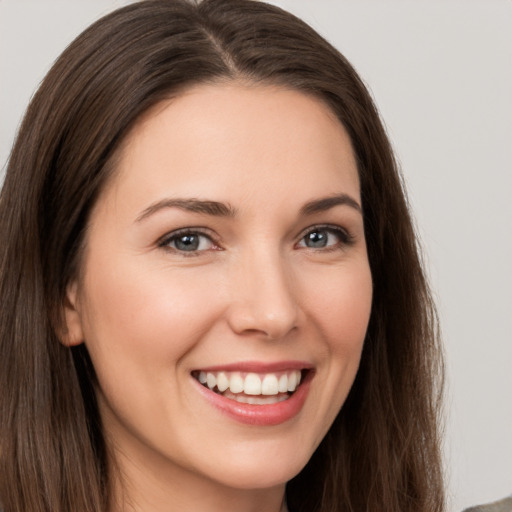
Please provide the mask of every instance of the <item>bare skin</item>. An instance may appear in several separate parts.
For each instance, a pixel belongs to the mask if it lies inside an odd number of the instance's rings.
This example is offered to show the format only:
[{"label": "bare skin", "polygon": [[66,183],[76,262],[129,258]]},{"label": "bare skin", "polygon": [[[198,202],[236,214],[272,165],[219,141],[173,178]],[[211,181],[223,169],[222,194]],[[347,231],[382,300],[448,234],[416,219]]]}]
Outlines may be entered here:
[{"label": "bare skin", "polygon": [[[206,512],[284,512],[285,484],[305,466],[343,404],[357,373],[371,306],[372,284],[365,242],[357,167],[348,135],[326,106],[316,99],[288,89],[234,84],[196,86],[175,99],[158,105],[137,124],[124,143],[115,175],[101,194],[91,216],[81,280],[70,285],[66,313],[69,345],[86,343],[99,380],[98,397],[102,419],[119,474],[116,511],[169,512],[191,510]],[[248,389],[228,396],[200,381],[200,372],[212,379],[234,378],[240,364],[242,380],[251,372],[274,385],[285,373],[292,390],[266,395]],[[262,412],[252,424],[246,419],[258,406]],[[239,400],[257,397],[257,405],[240,405]],[[304,382],[291,384],[294,370]]]}]

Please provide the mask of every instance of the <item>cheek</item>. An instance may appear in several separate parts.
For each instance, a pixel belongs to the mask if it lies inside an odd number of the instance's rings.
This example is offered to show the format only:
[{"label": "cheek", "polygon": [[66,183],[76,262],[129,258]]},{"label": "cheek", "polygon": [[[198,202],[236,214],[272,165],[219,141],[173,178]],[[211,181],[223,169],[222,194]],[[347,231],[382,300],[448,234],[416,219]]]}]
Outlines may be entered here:
[{"label": "cheek", "polygon": [[98,265],[85,282],[85,293],[87,300],[84,304],[84,332],[87,345],[92,357],[97,354],[95,366],[112,365],[119,367],[130,364],[137,367],[137,372],[147,368],[163,367],[175,362],[188,352],[216,318],[218,306],[212,298],[212,291],[216,289],[208,279],[195,278],[191,280],[190,275],[163,268],[144,267],[135,260],[134,264]]},{"label": "cheek", "polygon": [[336,415],[350,389],[358,369],[371,311],[373,285],[369,266],[365,260],[361,260],[341,268],[339,273],[316,280],[319,285],[317,293],[309,295],[309,300],[315,309],[315,313],[311,315],[315,320],[317,327],[322,334],[329,368],[329,388],[333,394],[332,413]]},{"label": "cheek", "polygon": [[[303,309],[308,310],[313,332],[320,333],[322,345],[317,376],[319,386],[314,389],[315,394],[314,398],[318,406],[315,417],[319,418],[313,449],[318,446],[345,402],[357,374],[371,310],[372,298],[372,282],[370,270],[366,258],[360,260],[346,263],[336,268],[328,268],[312,276],[306,277],[301,283],[304,288],[307,284],[308,293],[302,293],[306,304]],[[316,283],[313,288],[310,283]]]},{"label": "cheek", "polygon": [[370,271],[367,261],[363,260],[352,265],[340,268],[338,272],[327,273],[323,276],[318,274],[315,279],[315,287],[303,295],[308,303],[308,307],[315,311],[312,315],[328,344],[328,348],[331,353],[339,352],[349,357],[352,352],[361,352],[371,311],[372,297],[372,280]]}]

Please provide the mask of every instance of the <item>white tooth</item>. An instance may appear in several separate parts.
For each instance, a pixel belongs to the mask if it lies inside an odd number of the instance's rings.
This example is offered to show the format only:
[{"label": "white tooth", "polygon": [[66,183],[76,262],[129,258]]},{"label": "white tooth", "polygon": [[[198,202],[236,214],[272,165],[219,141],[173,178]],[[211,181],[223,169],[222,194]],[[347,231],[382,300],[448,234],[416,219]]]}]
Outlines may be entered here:
[{"label": "white tooth", "polygon": [[212,373],[208,372],[206,376],[206,380],[207,386],[211,389],[212,389],[216,386],[217,382],[216,376]]},{"label": "white tooth", "polygon": [[297,384],[297,376],[295,371],[294,371],[290,373],[288,380],[288,388],[287,390],[291,392],[295,391]]},{"label": "white tooth", "polygon": [[264,378],[261,385],[261,394],[266,395],[277,395],[279,391],[278,388],[278,381],[277,377],[273,374],[267,374]]},{"label": "white tooth", "polygon": [[229,381],[229,388],[232,393],[241,393],[244,389],[244,381],[241,376],[239,372],[235,372],[231,374]]},{"label": "white tooth", "polygon": [[224,393],[224,397],[241,403],[256,405],[265,405],[278,403],[288,399],[290,395],[284,394],[277,395],[271,396],[249,396],[242,393],[236,394],[231,393],[229,390]]},{"label": "white tooth", "polygon": [[256,374],[252,373],[248,373],[246,377],[244,383],[244,393],[248,395],[260,395],[262,386],[260,377]]},{"label": "white tooth", "polygon": [[237,402],[249,404],[254,405],[266,405],[278,403],[285,400],[289,398],[289,395],[269,396],[247,396],[243,394],[239,394],[234,398]]},{"label": "white tooth", "polygon": [[222,392],[229,388],[230,383],[229,380],[224,372],[220,372],[217,376],[217,386],[219,391]]},{"label": "white tooth", "polygon": [[297,386],[299,385],[301,381],[301,377],[302,375],[300,370],[297,370]]},{"label": "white tooth", "polygon": [[199,375],[198,379],[201,384],[205,384],[207,381],[207,377],[205,372],[201,371],[199,374]]},{"label": "white tooth", "polygon": [[280,378],[279,377],[278,390],[281,393],[286,393],[288,390],[288,379],[287,374],[282,374]]}]

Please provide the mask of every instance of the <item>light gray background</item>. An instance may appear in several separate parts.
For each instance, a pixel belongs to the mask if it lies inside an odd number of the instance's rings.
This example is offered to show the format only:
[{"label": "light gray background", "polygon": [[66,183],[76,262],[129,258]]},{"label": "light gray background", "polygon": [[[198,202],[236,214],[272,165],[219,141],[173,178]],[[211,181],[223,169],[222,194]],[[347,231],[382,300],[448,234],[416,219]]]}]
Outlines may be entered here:
[{"label": "light gray background", "polygon": [[[381,111],[405,173],[411,200],[426,251],[426,259],[440,310],[447,355],[448,385],[445,450],[450,510],[458,511],[467,506],[512,494],[512,147],[512,2],[505,0],[274,0],[312,24],[348,57],[369,85]],[[31,95],[55,58],[72,39],[93,20],[128,1],[100,0],[0,0],[0,165],[3,172],[15,131]]]}]

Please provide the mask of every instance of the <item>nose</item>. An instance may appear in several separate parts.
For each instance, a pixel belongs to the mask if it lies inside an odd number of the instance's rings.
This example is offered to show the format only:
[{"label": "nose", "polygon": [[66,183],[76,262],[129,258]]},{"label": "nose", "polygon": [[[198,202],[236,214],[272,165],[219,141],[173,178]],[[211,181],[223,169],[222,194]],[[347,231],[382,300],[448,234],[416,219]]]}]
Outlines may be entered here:
[{"label": "nose", "polygon": [[241,335],[259,335],[267,339],[276,340],[284,338],[288,333],[297,327],[299,309],[291,270],[277,250],[272,254],[261,250],[258,254],[253,253],[238,264],[234,272],[230,273],[231,300],[228,310],[228,323],[233,331]]}]

